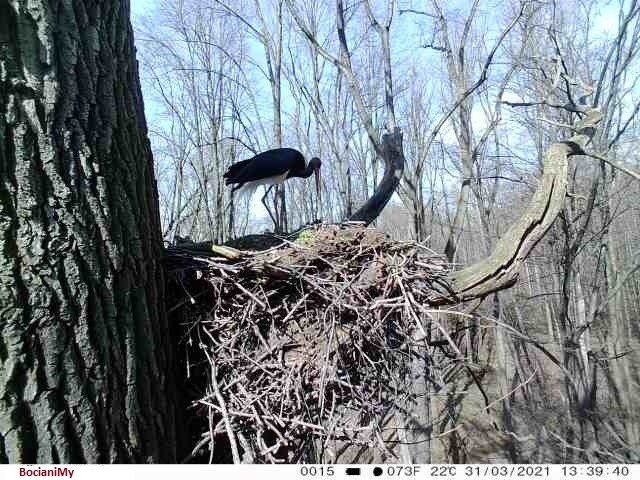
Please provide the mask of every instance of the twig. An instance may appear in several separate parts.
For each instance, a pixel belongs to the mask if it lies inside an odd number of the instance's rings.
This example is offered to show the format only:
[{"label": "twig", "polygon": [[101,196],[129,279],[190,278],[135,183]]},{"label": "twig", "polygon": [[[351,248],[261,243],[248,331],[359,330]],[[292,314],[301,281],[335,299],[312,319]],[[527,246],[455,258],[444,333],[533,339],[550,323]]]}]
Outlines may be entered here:
[{"label": "twig", "polygon": [[240,464],[241,462],[236,440],[235,434],[230,421],[229,416],[224,399],[220,391],[217,379],[217,369],[216,364],[212,357],[204,349],[204,351],[211,366],[211,375],[212,385],[216,399],[220,407],[220,410],[224,421],[232,452],[232,456],[235,464]]}]

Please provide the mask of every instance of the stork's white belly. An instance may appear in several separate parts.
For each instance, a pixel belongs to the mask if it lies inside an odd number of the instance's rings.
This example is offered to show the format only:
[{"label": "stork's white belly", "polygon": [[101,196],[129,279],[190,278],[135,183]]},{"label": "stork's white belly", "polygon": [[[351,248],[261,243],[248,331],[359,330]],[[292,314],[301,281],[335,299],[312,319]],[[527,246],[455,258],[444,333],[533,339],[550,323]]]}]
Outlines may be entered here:
[{"label": "stork's white belly", "polygon": [[253,181],[247,182],[237,191],[241,198],[251,199],[257,188],[262,185],[282,184],[285,180],[287,176],[288,171],[285,173]]},{"label": "stork's white belly", "polygon": [[254,189],[259,186],[263,185],[282,184],[288,176],[289,171],[287,171],[282,174],[277,175],[256,180],[248,182],[244,184],[243,188],[250,189]]}]

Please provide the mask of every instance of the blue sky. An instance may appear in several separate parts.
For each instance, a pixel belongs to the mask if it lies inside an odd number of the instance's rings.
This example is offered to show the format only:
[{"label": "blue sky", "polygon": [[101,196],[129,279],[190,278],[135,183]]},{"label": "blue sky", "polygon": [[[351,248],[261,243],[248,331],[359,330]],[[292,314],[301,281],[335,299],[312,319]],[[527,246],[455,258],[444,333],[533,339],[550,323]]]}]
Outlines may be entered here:
[{"label": "blue sky", "polygon": [[149,11],[153,4],[155,0],[131,0],[131,12],[133,17],[138,16],[143,14]]}]

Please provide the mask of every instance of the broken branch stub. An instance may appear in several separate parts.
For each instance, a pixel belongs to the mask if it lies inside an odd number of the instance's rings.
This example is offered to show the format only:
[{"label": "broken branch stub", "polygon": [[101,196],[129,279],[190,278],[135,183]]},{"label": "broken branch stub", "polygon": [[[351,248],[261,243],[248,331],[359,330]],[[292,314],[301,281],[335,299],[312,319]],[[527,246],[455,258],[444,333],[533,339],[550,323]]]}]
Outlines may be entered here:
[{"label": "broken branch stub", "polygon": [[403,139],[401,129],[396,127],[392,133],[384,134],[382,138],[382,147],[383,159],[385,163],[385,171],[382,180],[373,194],[362,207],[355,212],[349,219],[349,221],[362,222],[366,225],[371,224],[380,214],[397,188],[404,171],[404,166]]},{"label": "broken branch stub", "polygon": [[456,272],[451,273],[448,277],[452,294],[451,298],[439,297],[433,300],[432,304],[447,304],[475,299],[509,287],[516,283],[521,266],[537,243],[541,240],[552,224],[561,210],[566,193],[567,187],[568,156],[582,154],[595,133],[596,128],[604,115],[597,109],[591,109],[586,111],[583,119],[577,123],[574,129],[575,133],[570,139],[552,144],[544,160],[542,177],[530,203],[521,218],[499,240],[493,252],[489,257]]}]

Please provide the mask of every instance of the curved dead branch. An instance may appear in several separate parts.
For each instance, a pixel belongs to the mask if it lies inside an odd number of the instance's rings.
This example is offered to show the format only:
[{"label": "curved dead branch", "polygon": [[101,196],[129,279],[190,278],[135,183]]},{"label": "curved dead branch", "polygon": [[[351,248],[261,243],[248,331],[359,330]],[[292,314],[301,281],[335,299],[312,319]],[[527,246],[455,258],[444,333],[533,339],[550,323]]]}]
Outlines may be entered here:
[{"label": "curved dead branch", "polygon": [[374,221],[380,214],[397,188],[403,174],[405,161],[402,142],[402,134],[400,129],[396,127],[392,133],[384,134],[382,138],[382,156],[385,163],[385,170],[382,180],[371,197],[348,219],[350,221],[364,222],[366,226]]},{"label": "curved dead branch", "polygon": [[598,125],[602,119],[602,113],[597,109],[589,109],[584,117],[574,128],[575,133],[570,139],[552,144],[543,163],[543,175],[530,203],[519,221],[514,224],[498,242],[494,251],[488,258],[449,275],[448,278],[452,292],[452,297],[440,297],[434,300],[433,304],[449,304],[483,297],[493,292],[507,288],[516,283],[522,264],[553,223],[560,211],[566,194],[567,185],[568,157],[572,155],[583,154],[586,146],[592,138]]}]

